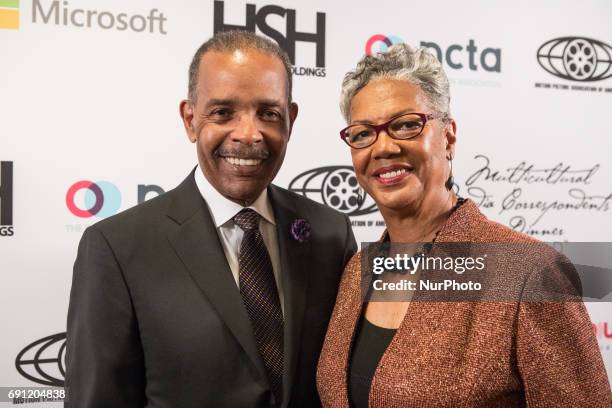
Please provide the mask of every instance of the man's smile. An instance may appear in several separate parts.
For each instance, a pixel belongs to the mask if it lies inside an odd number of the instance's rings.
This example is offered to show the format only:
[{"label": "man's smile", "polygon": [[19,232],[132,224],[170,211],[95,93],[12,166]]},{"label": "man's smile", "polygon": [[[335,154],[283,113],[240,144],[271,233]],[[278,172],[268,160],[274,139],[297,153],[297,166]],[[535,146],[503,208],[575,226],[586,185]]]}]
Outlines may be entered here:
[{"label": "man's smile", "polygon": [[246,159],[234,157],[223,157],[224,160],[230,164],[234,165],[235,166],[256,166],[260,165],[263,161],[262,159]]}]

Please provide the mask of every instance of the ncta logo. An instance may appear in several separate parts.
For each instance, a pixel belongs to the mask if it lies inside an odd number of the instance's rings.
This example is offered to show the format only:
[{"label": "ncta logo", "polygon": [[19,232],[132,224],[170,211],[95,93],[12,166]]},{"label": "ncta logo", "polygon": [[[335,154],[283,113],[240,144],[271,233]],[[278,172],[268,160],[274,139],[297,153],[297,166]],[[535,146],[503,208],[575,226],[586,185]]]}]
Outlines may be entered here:
[{"label": "ncta logo", "polygon": [[0,236],[11,236],[14,234],[13,225],[13,162],[1,161],[0,164]]},{"label": "ncta logo", "polygon": [[[325,77],[325,13],[316,12],[316,33],[296,32],[296,10],[273,5],[266,5],[258,9],[255,4],[246,4],[246,25],[239,25],[226,23],[224,13],[224,1],[215,0],[214,5],[214,33],[231,30],[242,30],[255,33],[257,28],[263,34],[276,41],[279,45],[288,55],[293,65],[293,74],[310,76]],[[296,66],[296,42],[314,43],[316,47],[315,67]],[[267,23],[268,15],[275,15],[285,19],[286,23],[285,34],[281,33]]]},{"label": "ncta logo", "polygon": [[[457,70],[467,68],[471,71],[477,71],[479,67],[488,72],[501,72],[501,49],[487,47],[480,51],[473,38],[469,40],[465,47],[459,44],[450,44],[446,49],[433,41],[420,41],[420,47],[429,48],[436,56],[439,61],[445,64],[452,69]],[[393,35],[387,36],[380,34],[375,34],[368,39],[365,46],[365,51],[366,55],[371,55],[378,52],[386,52],[389,46],[404,42],[401,38]]]}]

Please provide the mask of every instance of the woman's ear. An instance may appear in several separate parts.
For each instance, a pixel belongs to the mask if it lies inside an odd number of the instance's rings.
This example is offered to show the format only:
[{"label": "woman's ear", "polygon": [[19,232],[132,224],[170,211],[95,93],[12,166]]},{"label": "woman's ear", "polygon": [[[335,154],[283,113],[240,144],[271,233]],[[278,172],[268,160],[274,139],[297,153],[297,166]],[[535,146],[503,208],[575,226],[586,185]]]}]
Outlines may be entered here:
[{"label": "woman's ear", "polygon": [[445,127],[446,149],[446,157],[449,159],[453,159],[455,154],[456,134],[456,122],[451,117]]}]

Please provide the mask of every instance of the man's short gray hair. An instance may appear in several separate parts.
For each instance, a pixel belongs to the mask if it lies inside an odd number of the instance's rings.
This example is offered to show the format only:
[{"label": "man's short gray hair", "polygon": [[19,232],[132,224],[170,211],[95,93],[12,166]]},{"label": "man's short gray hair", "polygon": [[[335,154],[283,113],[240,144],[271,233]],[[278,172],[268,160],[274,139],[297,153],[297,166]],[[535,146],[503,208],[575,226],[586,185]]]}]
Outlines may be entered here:
[{"label": "man's short gray hair", "polygon": [[292,64],[286,52],[277,44],[273,41],[250,32],[239,30],[232,30],[217,33],[199,47],[191,62],[189,69],[188,94],[189,99],[195,104],[197,100],[197,87],[199,72],[200,62],[204,54],[209,51],[224,52],[233,52],[237,50],[245,51],[254,50],[262,52],[276,57],[283,63],[287,76],[287,83],[288,101],[292,102],[292,74],[291,70]]},{"label": "man's short gray hair", "polygon": [[358,63],[356,69],[347,73],[343,81],[341,94],[340,109],[346,121],[350,122],[350,108],[353,97],[371,81],[381,79],[392,79],[408,81],[417,86],[425,93],[431,109],[450,116],[450,97],[449,82],[441,64],[434,55],[425,48],[415,49],[408,45],[402,43],[391,46],[387,52],[364,56]]}]

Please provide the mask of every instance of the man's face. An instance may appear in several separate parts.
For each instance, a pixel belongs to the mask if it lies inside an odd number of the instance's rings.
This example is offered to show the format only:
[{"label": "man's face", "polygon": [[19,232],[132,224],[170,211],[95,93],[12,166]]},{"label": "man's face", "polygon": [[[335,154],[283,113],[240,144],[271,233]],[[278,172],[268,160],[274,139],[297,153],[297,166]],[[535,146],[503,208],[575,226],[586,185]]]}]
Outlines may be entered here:
[{"label": "man's face", "polygon": [[238,51],[222,52],[209,51],[203,55],[200,63],[196,104],[186,100],[181,103],[181,114],[189,139],[197,145],[198,160],[206,178],[225,197],[242,205],[250,205],[273,180],[283,161],[292,126],[297,114],[297,105],[288,103],[287,75],[283,64],[277,57],[254,50]]}]

